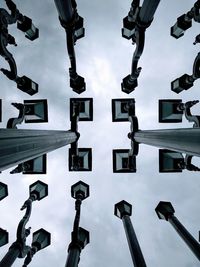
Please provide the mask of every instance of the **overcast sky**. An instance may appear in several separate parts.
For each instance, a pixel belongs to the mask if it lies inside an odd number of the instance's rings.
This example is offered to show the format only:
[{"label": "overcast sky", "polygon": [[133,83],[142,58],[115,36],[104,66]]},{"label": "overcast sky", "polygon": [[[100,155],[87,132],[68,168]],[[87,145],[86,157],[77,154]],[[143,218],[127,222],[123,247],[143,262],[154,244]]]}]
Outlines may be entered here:
[{"label": "overcast sky", "polygon": [[[170,36],[170,27],[176,22],[176,18],[189,10],[193,4],[193,0],[161,1],[151,27],[147,29],[145,49],[138,66],[143,68],[139,78],[139,86],[129,96],[121,92],[121,80],[129,74],[134,48],[129,41],[121,37],[122,20],[127,14],[130,8],[131,1],[126,0],[106,1],[78,0],[78,12],[85,20],[86,36],[77,43],[76,48],[78,73],[86,78],[87,90],[80,96],[74,93],[69,86],[68,70],[69,62],[66,50],[66,40],[65,33],[59,23],[57,12],[53,0],[38,1],[16,0],[15,2],[22,13],[32,18],[34,23],[40,30],[40,38],[32,43],[14,26],[9,27],[19,46],[10,48],[17,62],[19,76],[25,75],[39,83],[39,93],[31,97],[17,89],[15,84],[0,74],[1,96],[3,103],[3,121],[0,127],[5,128],[8,118],[16,116],[17,112],[10,104],[14,102],[22,102],[26,99],[48,99],[49,123],[32,125],[24,124],[18,128],[29,129],[69,130],[70,126],[69,115],[69,99],[73,97],[92,97],[94,101],[94,122],[79,122],[80,147],[93,147],[93,171],[89,173],[68,172],[68,147],[62,148],[48,154],[47,175],[9,175],[10,169],[1,173],[1,181],[8,184],[9,196],[0,202],[1,222],[0,227],[6,229],[10,234],[10,244],[1,248],[0,257],[4,255],[15,238],[17,224],[24,214],[20,209],[28,194],[30,184],[39,179],[49,184],[49,197],[33,204],[33,212],[28,226],[32,226],[32,232],[43,227],[52,234],[52,245],[44,250],[36,254],[30,266],[35,267],[63,267],[67,257],[67,248],[70,241],[74,217],[74,200],[70,195],[70,186],[81,179],[90,185],[90,197],[83,202],[80,226],[90,231],[90,243],[82,252],[79,267],[96,267],[109,266],[113,267],[132,266],[132,263],[122,223],[118,218],[113,215],[114,204],[124,199],[133,205],[133,214],[131,218],[148,267],[198,267],[198,261],[169,223],[159,220],[154,210],[160,200],[171,201],[176,211],[176,215],[194,237],[198,238],[200,217],[199,208],[200,196],[199,192],[200,184],[199,173],[188,172],[169,174],[158,174],[158,149],[141,144],[137,164],[137,174],[112,174],[112,149],[131,147],[127,135],[130,127],[130,123],[112,123],[111,98],[136,98],[136,115],[138,116],[140,129],[152,129],[193,127],[184,120],[182,124],[158,124],[158,98],[182,99],[186,101],[199,99],[199,80],[193,88],[178,95],[170,91],[170,82],[185,73],[191,74],[194,60],[199,50],[199,45],[193,46],[193,42],[199,31],[199,25],[194,22],[193,27],[186,32],[184,37],[178,40]],[[193,107],[194,113],[200,114],[200,104]],[[14,266],[22,266],[23,261],[18,259]],[[3,59],[0,59],[1,66],[7,66]],[[27,244],[31,243],[31,237],[28,237]]]}]

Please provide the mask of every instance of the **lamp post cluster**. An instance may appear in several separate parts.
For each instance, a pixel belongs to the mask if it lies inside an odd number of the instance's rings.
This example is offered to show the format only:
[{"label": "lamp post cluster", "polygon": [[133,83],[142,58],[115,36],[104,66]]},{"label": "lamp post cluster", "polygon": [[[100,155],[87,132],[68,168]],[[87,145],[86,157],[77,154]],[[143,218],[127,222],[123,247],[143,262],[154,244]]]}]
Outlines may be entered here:
[{"label": "lamp post cluster", "polygon": [[17,66],[12,54],[8,51],[7,46],[9,45],[13,45],[17,46],[15,39],[10,33],[9,35],[8,27],[9,25],[17,23],[17,28],[25,33],[25,37],[32,41],[38,38],[39,34],[39,30],[35,27],[30,18],[21,14],[12,0],[4,0],[9,10],[9,12],[5,9],[1,8],[0,11],[0,55],[9,63],[10,70],[5,69],[0,67],[0,71],[5,75],[11,80],[15,81],[17,85],[17,88],[26,93],[30,95],[35,95],[38,91],[38,84],[26,76],[18,76]]},{"label": "lamp post cluster", "polygon": [[82,201],[89,197],[89,185],[81,181],[80,181],[71,186],[71,194],[72,198],[76,199],[75,204],[75,210],[76,212],[73,226],[73,230],[71,234],[71,241],[68,247],[68,256],[66,262],[65,267],[78,267],[78,266],[80,259],[80,255],[83,248],[88,244],[90,240],[89,236],[89,232],[83,228],[82,229],[79,225],[80,221],[81,207]]}]

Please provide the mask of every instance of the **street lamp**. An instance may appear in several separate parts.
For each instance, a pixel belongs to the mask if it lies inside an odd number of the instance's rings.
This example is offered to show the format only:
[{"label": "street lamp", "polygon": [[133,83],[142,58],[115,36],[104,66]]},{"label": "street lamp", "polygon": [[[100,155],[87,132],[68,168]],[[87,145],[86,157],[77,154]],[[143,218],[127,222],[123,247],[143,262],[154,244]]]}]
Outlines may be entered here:
[{"label": "street lamp", "polygon": [[137,45],[136,46],[132,61],[131,74],[125,77],[122,81],[121,85],[122,91],[128,94],[132,92],[138,85],[137,80],[140,74],[142,68],[138,66],[138,62],[142,54],[144,49],[145,39],[145,33],[146,29],[150,26],[153,20],[154,15],[159,4],[160,0],[145,0],[140,8],[140,0],[132,0],[131,8],[128,14],[123,20],[122,37],[128,39],[132,39],[132,43]]},{"label": "street lamp", "polygon": [[191,75],[185,74],[171,82],[171,90],[177,94],[183,91],[183,90],[187,90],[194,86],[194,81],[195,81],[200,78],[200,54],[199,52],[195,59],[193,66],[193,74]]},{"label": "street lamp", "polygon": [[80,181],[71,186],[71,196],[76,199],[75,203],[75,207],[76,213],[74,221],[73,230],[71,234],[71,243],[69,244],[68,251],[68,255],[65,267],[77,267],[80,260],[80,255],[82,250],[89,242],[89,232],[83,228],[79,227],[80,218],[81,208],[82,201],[88,197],[89,197],[89,185],[81,181]]},{"label": "street lamp", "polygon": [[80,94],[86,90],[86,86],[85,83],[84,78],[77,74],[76,63],[76,57],[74,47],[76,43],[77,40],[85,36],[85,30],[83,25],[84,23],[83,18],[78,14],[77,9],[77,5],[75,0],[54,0],[59,15],[59,19],[62,27],[65,29],[67,41],[67,46],[69,58],[71,63],[71,67],[69,69],[70,82],[70,86],[74,92]]},{"label": "street lamp", "polygon": [[31,215],[32,207],[32,203],[37,200],[39,201],[44,198],[48,195],[48,185],[40,181],[38,181],[30,185],[29,190],[29,197],[24,203],[21,210],[26,210],[25,214],[21,220],[18,225],[17,231],[16,240],[10,247],[6,254],[0,262],[0,267],[10,267],[14,263],[17,258],[25,258],[24,267],[28,265],[31,261],[34,254],[38,251],[44,248],[50,244],[50,233],[43,229],[41,229],[33,233],[33,241],[31,247],[26,245],[26,239],[30,232],[30,227],[26,229],[26,224],[27,224]]},{"label": "street lamp", "polygon": [[155,210],[159,219],[162,219],[170,222],[170,223],[176,231],[184,241],[187,245],[192,251],[198,259],[199,261],[200,259],[200,245],[194,238],[174,215],[175,211],[171,203],[170,202],[160,201],[158,205]]},{"label": "street lamp", "polygon": [[177,39],[183,36],[186,30],[192,27],[192,20],[193,20],[199,23],[200,21],[200,0],[196,1],[194,5],[190,11],[185,14],[182,15],[177,18],[177,21],[175,25],[171,27],[171,36]]},{"label": "street lamp", "polygon": [[127,202],[123,200],[114,205],[114,215],[121,219],[123,222],[124,227],[131,255],[134,267],[146,267],[146,265],[140,246],[130,218],[130,217],[132,214],[132,205]]},{"label": "street lamp", "polygon": [[[159,105],[159,122],[178,122],[182,121],[182,116],[185,115],[185,117],[189,122],[193,122],[193,128],[166,129],[146,130],[139,130],[138,124],[138,120],[135,114],[135,100],[131,98],[129,99],[112,99],[112,118],[113,122],[129,121],[131,125],[131,131],[128,135],[128,137],[131,141],[131,149],[127,149],[113,150],[113,172],[119,173],[122,172],[136,172],[136,157],[139,151],[139,144],[143,143],[176,152],[185,153],[186,155],[184,162],[180,158],[180,154],[174,158],[174,154],[168,151],[161,154],[160,164],[162,164],[160,167],[161,172],[168,172],[167,169],[171,170],[178,166],[173,166],[176,160],[179,165],[179,170],[184,168],[191,171],[199,171],[200,169],[193,165],[191,162],[193,156],[200,156],[200,141],[199,137],[200,133],[200,116],[192,115],[190,110],[192,106],[198,103],[198,101],[189,101],[183,104],[181,100],[160,100]],[[166,161],[169,159],[170,163]]]},{"label": "street lamp", "polygon": [[11,53],[7,49],[7,45],[9,44],[17,46],[15,39],[8,31],[8,24],[15,24],[17,21],[17,26],[21,31],[25,32],[25,37],[32,41],[39,37],[39,31],[33,24],[31,19],[21,14],[12,0],[6,0],[7,7],[10,11],[10,15],[5,9],[1,8],[0,13],[0,40],[1,38],[0,47],[0,55],[5,58],[9,65],[10,70],[5,69],[1,67],[0,71],[5,75],[11,80],[15,81],[18,89],[27,93],[30,95],[35,95],[38,91],[38,84],[36,83],[26,76],[19,77],[17,73],[17,67],[14,59]]},{"label": "street lamp", "polygon": [[[92,121],[93,119],[93,99],[91,98],[74,98],[70,99],[70,112],[71,130],[77,132],[78,130],[78,122],[81,121]],[[78,148],[78,139],[77,141],[71,144],[71,148],[69,150],[69,171],[91,171],[92,169],[92,149],[90,148]]]}]

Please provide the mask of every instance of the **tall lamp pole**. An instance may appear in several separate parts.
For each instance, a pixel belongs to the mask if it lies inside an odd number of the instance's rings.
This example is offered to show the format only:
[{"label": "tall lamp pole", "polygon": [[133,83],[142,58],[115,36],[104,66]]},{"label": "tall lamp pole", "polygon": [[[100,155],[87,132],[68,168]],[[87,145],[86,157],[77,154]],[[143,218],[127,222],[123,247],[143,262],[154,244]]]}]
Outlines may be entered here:
[{"label": "tall lamp pole", "polygon": [[48,195],[48,185],[40,181],[38,181],[29,186],[29,197],[24,203],[21,210],[26,210],[25,214],[21,220],[18,225],[17,232],[17,238],[15,242],[11,246],[6,254],[0,262],[0,267],[11,267],[17,258],[25,258],[23,267],[26,267],[31,261],[34,254],[38,251],[50,245],[50,233],[43,229],[41,229],[33,233],[33,239],[31,247],[26,245],[26,239],[30,232],[30,227],[26,229],[26,224],[27,224],[31,215],[32,207],[32,203],[37,200],[39,201]]},{"label": "tall lamp pole", "polygon": [[81,181],[80,181],[71,186],[71,196],[76,199],[75,203],[75,207],[76,213],[73,228],[73,230],[71,234],[71,243],[69,244],[68,251],[68,255],[65,267],[77,267],[79,263],[80,259],[80,255],[82,250],[89,242],[89,232],[83,228],[79,227],[80,218],[81,208],[82,201],[88,197],[89,197],[89,185]]},{"label": "tall lamp pole", "polygon": [[80,94],[85,91],[85,83],[84,78],[77,74],[75,49],[74,48],[76,41],[77,40],[83,37],[85,32],[83,25],[83,18],[78,15],[77,9],[77,5],[75,0],[54,0],[59,15],[59,19],[62,26],[65,29],[67,41],[67,46],[69,58],[71,63],[71,67],[69,68],[70,82],[70,86],[73,90],[75,92],[79,94]]},{"label": "tall lamp pole", "polygon": [[200,262],[200,245],[196,240],[187,230],[181,223],[174,214],[176,212],[175,211],[171,203],[169,202],[160,201],[158,205],[155,210],[157,214],[159,219],[162,219],[170,222],[170,223],[179,235],[184,241],[190,249],[198,259]]},{"label": "tall lamp pole", "polygon": [[138,67],[138,62],[142,54],[144,49],[145,39],[145,33],[146,29],[150,26],[153,20],[154,15],[158,7],[160,0],[145,0],[140,8],[140,0],[133,0],[131,6],[130,10],[127,17],[125,17],[123,21],[122,36],[127,39],[131,39],[133,44],[136,44],[136,48],[132,59],[131,74],[124,78],[121,84],[122,91],[128,94],[132,92],[136,88],[138,84],[137,79],[141,71],[141,67]]},{"label": "tall lamp pole", "polygon": [[137,267],[146,267],[146,265],[140,246],[130,218],[130,217],[132,214],[132,205],[127,202],[123,200],[123,201],[116,203],[114,209],[114,215],[122,219],[126,235],[133,263],[134,266]]}]

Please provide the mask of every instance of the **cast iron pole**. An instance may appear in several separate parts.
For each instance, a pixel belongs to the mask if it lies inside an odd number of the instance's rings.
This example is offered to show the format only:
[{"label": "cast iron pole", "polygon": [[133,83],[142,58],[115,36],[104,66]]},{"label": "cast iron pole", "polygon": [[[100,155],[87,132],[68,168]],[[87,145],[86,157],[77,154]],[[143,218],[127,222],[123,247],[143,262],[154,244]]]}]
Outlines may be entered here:
[{"label": "cast iron pole", "polygon": [[196,240],[187,230],[181,223],[177,218],[176,216],[172,215],[168,220],[179,235],[184,241],[192,251],[198,259],[199,261],[200,259],[200,245]]},{"label": "cast iron pole", "polygon": [[162,148],[165,148],[183,153],[185,153],[189,155],[200,156],[200,128],[182,128],[178,129],[173,129],[151,130],[140,130],[134,133],[133,134],[133,138],[136,142],[145,144]]},{"label": "cast iron pole", "polygon": [[70,131],[43,130],[32,130],[10,129],[0,129],[0,171],[4,170],[11,167],[24,162],[25,161],[30,160],[47,153],[61,147],[77,141],[78,137],[78,133]]},{"label": "cast iron pole", "polygon": [[122,218],[123,223],[127,239],[133,263],[135,267],[146,267],[146,265],[141,249],[137,239],[136,233],[135,232],[131,221],[129,216],[128,215],[124,215]]}]

